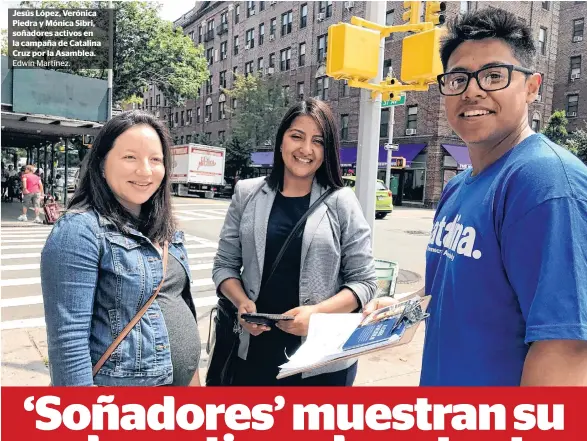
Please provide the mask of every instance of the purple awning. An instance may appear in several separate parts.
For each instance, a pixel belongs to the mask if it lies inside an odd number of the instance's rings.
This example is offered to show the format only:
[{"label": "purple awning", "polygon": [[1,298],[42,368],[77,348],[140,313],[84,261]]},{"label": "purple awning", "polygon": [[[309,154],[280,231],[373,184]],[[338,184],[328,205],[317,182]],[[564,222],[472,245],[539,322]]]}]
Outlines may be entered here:
[{"label": "purple awning", "polygon": [[[415,157],[426,147],[426,144],[399,144],[399,151],[392,151],[392,157],[403,157],[406,161],[406,166],[410,166]],[[341,148],[341,166],[352,166],[352,164],[356,164],[357,158],[357,147],[350,147],[346,148]],[[387,162],[387,152],[383,146],[379,146],[378,162],[382,164]]]},{"label": "purple awning", "polygon": [[255,167],[270,167],[273,165],[274,151],[268,152],[253,152],[251,156],[252,165]]},{"label": "purple awning", "polygon": [[468,150],[466,146],[458,145],[443,144],[442,145],[455,160],[457,163],[459,169],[463,169],[469,167],[471,164],[471,162]]}]

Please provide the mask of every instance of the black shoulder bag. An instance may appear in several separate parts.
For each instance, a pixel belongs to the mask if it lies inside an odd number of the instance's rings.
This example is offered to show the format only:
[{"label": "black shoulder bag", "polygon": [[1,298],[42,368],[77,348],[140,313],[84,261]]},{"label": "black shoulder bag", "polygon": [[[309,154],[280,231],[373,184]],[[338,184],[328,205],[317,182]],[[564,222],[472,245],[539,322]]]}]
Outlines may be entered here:
[{"label": "black shoulder bag", "polygon": [[[216,311],[214,319],[215,329],[215,344],[208,365],[208,370],[206,376],[206,386],[229,386],[233,383],[235,363],[239,348],[241,328],[238,318],[238,309],[225,297],[220,295],[217,306],[210,312],[210,325],[206,352],[210,353],[212,322],[212,314]],[[307,219],[324,200],[336,190],[331,188],[324,193],[313,203],[296,224],[285,241],[272,265],[270,273],[263,283],[259,292],[262,292],[263,288],[271,278],[291,242],[297,235]]]}]

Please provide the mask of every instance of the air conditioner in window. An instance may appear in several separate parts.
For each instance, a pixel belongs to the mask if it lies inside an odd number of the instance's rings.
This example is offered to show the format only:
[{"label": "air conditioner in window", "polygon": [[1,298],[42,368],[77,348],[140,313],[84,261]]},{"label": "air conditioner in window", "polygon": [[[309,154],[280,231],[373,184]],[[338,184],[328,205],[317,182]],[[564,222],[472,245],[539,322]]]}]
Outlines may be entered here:
[{"label": "air conditioner in window", "polygon": [[246,44],[245,46],[245,50],[249,50],[250,48],[250,44]]},{"label": "air conditioner in window", "polygon": [[321,22],[322,21],[325,19],[325,13],[318,13],[317,16],[317,21]]},{"label": "air conditioner in window", "polygon": [[576,117],[577,115],[577,113],[575,112],[569,112],[565,115],[568,117]]},{"label": "air conditioner in window", "polygon": [[578,42],[583,41],[583,36],[581,35],[577,35],[579,36],[573,36],[572,41],[574,42]]},{"label": "air conditioner in window", "polygon": [[220,115],[221,119],[226,119],[226,115],[227,114],[223,113]]},{"label": "air conditioner in window", "polygon": [[275,37],[274,35],[270,35],[269,37],[269,41],[273,41]]},{"label": "air conditioner in window", "polygon": [[275,69],[273,68],[275,67],[268,67],[267,70],[267,74],[274,74]]},{"label": "air conditioner in window", "polygon": [[571,81],[573,81],[580,78],[580,73],[574,73],[576,74],[571,74]]},{"label": "air conditioner in window", "polygon": [[209,118],[207,116],[205,119],[205,122],[209,122]]},{"label": "air conditioner in window", "polygon": [[250,13],[251,16],[254,16],[255,14],[255,10],[251,10]]},{"label": "air conditioner in window", "polygon": [[408,136],[414,135],[418,132],[417,131],[416,129],[408,128],[407,130],[406,128],[405,134]]},{"label": "air conditioner in window", "polygon": [[271,1],[270,4],[270,6],[273,6],[277,4],[277,1]]},{"label": "air conditioner in window", "polygon": [[537,95],[536,100],[536,102],[540,102],[542,101],[542,97],[539,93],[539,95]]},{"label": "air conditioner in window", "polygon": [[354,1],[345,1],[344,4],[345,9],[349,10],[354,7]]}]

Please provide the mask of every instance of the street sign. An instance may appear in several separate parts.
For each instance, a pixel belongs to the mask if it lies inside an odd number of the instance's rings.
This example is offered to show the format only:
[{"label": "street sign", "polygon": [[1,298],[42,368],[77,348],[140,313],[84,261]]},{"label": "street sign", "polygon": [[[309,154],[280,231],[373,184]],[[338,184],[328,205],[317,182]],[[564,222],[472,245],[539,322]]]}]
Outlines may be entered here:
[{"label": "street sign", "polygon": [[384,149],[386,150],[397,151],[399,150],[399,146],[400,145],[396,144],[385,143],[384,145]]},{"label": "street sign", "polygon": [[394,106],[405,105],[406,99],[406,95],[404,94],[402,94],[400,100],[396,101],[382,101],[381,106],[383,108],[393,107]]}]

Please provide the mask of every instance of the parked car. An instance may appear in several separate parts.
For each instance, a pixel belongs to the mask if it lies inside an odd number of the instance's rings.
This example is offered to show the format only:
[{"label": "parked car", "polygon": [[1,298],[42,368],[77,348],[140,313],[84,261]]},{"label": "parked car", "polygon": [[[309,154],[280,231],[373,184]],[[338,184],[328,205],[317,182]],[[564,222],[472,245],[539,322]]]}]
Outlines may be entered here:
[{"label": "parked car", "polygon": [[[68,190],[69,191],[74,191],[76,187],[76,177],[79,170],[79,168],[72,168],[68,168],[67,186]],[[60,167],[55,169],[55,175],[59,174],[63,177],[64,177],[65,169]]]},{"label": "parked car", "polygon": [[[377,180],[376,187],[376,210],[375,217],[378,219],[384,219],[387,215],[393,211],[393,205],[392,192],[387,188],[382,180]],[[355,189],[356,180],[356,176],[343,176],[344,185]]]}]

